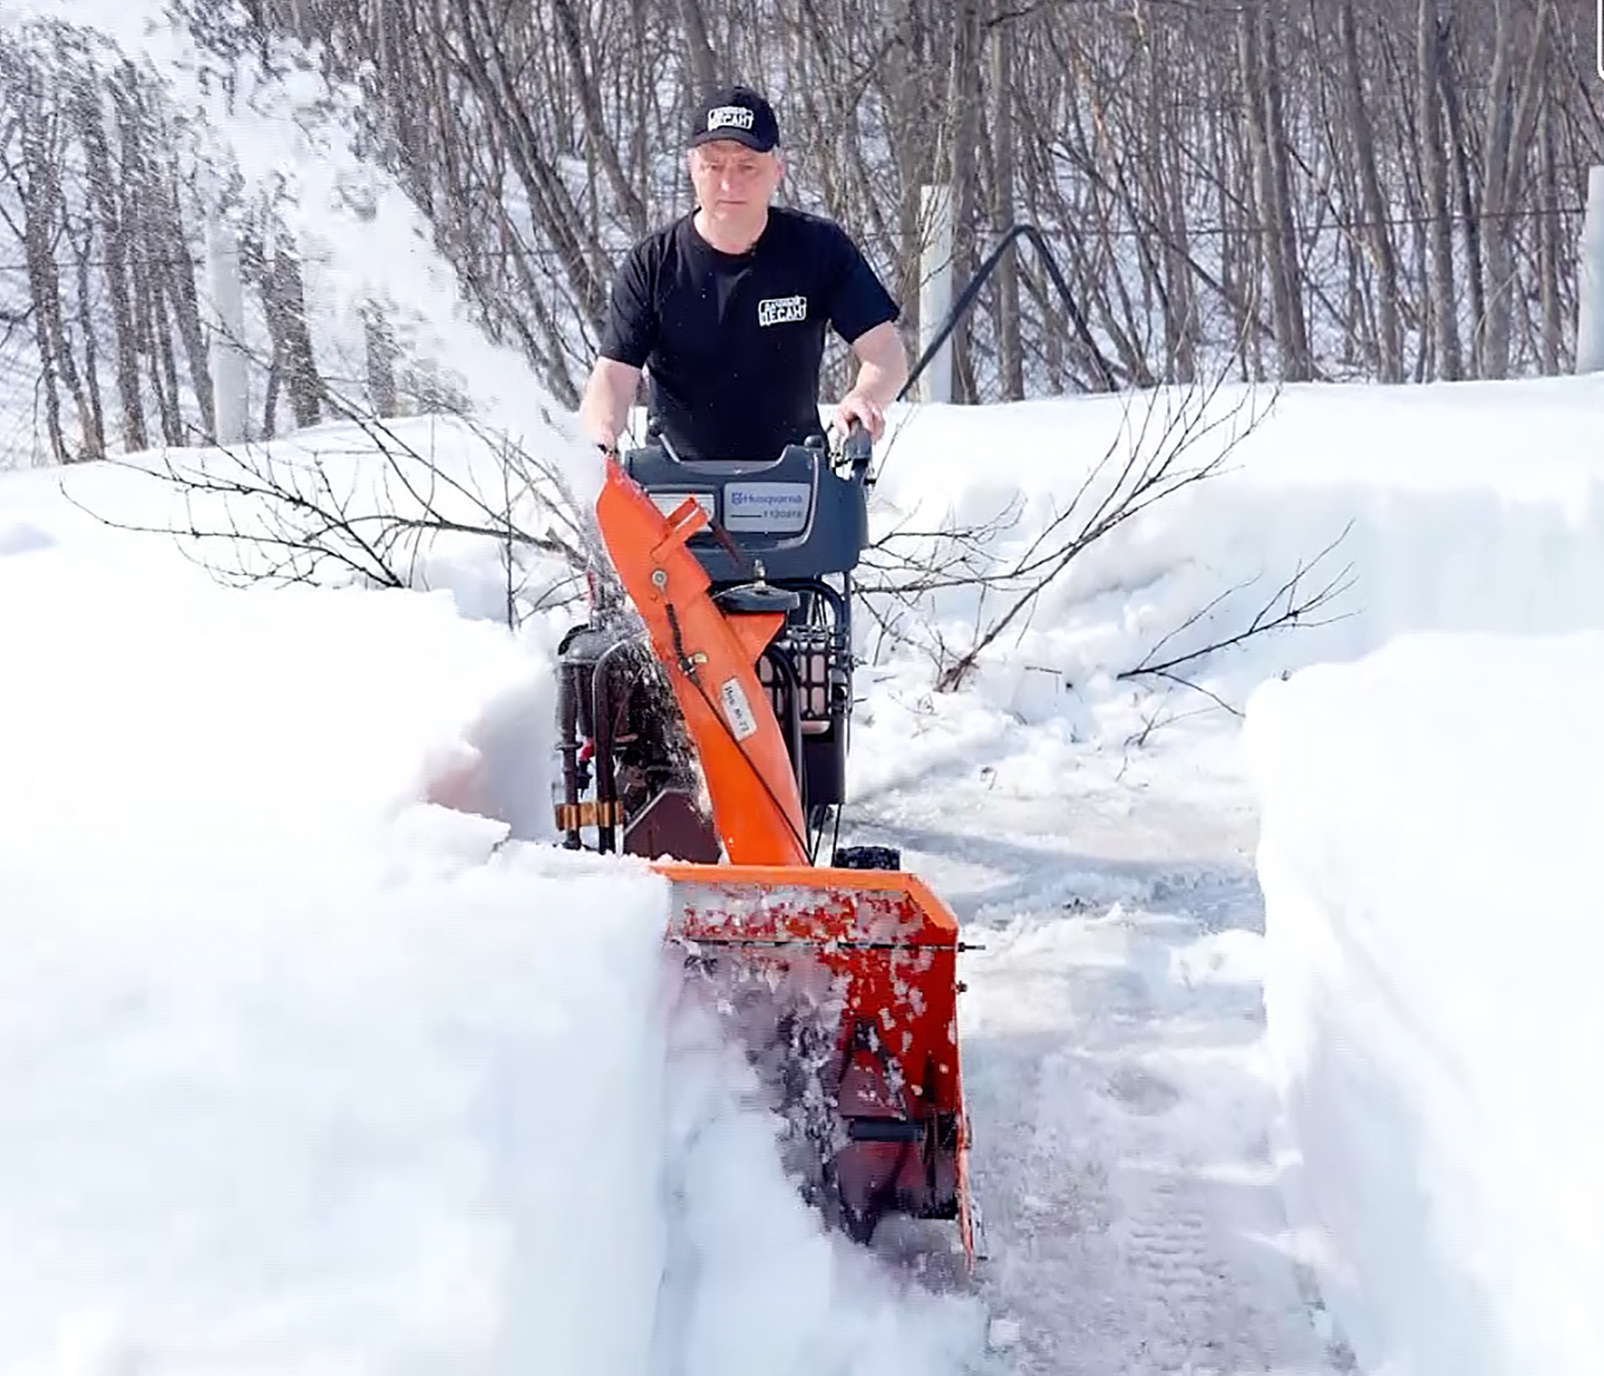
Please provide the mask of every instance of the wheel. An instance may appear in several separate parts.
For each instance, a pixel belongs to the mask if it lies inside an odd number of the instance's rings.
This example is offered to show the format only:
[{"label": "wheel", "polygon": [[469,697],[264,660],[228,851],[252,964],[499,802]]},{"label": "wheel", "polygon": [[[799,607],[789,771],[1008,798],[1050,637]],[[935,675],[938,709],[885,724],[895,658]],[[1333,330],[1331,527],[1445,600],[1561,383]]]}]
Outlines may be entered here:
[{"label": "wheel", "polygon": [[854,1243],[866,1246],[871,1242],[880,1219],[880,1211],[873,1209],[861,1209],[843,1205],[841,1212],[841,1225],[843,1230]]},{"label": "wheel", "polygon": [[838,847],[833,851],[832,863],[834,867],[844,869],[877,870],[901,870],[900,849],[895,847],[872,845]]}]

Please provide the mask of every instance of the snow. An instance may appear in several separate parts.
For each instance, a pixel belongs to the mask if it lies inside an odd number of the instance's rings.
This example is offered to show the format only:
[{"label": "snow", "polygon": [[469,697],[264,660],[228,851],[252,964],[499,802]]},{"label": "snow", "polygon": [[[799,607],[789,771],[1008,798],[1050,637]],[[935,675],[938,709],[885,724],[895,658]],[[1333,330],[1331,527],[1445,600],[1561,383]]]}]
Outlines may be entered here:
[{"label": "snow", "polygon": [[[600,871],[548,850],[492,855],[500,828],[422,804],[422,769],[470,712],[498,694],[547,691],[506,640],[455,615],[447,600],[348,593],[238,594],[101,549],[79,552],[68,529],[0,566],[0,635],[9,650],[0,726],[5,1042],[3,1105],[5,1308],[0,1344],[7,1370],[52,1371],[89,1343],[97,1369],[312,1369],[317,1362],[454,1360],[491,1370],[494,1355],[561,1370],[583,1351],[635,1365],[650,1335],[628,1317],[596,1325],[595,1293],[651,1293],[655,1171],[645,1141],[663,1070],[637,1013],[653,990],[664,897],[646,875]],[[524,1286],[554,1297],[547,1324],[501,1332]],[[533,1171],[526,1147],[552,1102],[570,1123]],[[582,1249],[552,1250],[550,1236],[583,1235],[607,1211],[615,1218]],[[603,1031],[574,1056],[575,1031],[597,1020]]]},{"label": "snow", "polygon": [[[217,584],[193,561],[219,552],[101,522],[168,527],[182,514],[156,463],[0,475],[0,940],[6,992],[0,1075],[0,1222],[8,1238],[0,1352],[15,1371],[382,1369],[641,1371],[1209,1372],[1435,1372],[1424,1343],[1484,1334],[1474,1371],[1500,1376],[1545,1332],[1547,1370],[1572,1370],[1590,1334],[1561,1307],[1598,1274],[1581,1167],[1598,1142],[1558,1077],[1595,1071],[1599,1031],[1576,987],[1590,964],[1557,924],[1577,908],[1561,845],[1593,820],[1546,779],[1586,781],[1592,728],[1583,706],[1604,609],[1586,576],[1604,537],[1585,440],[1595,381],[1476,388],[1287,390],[1231,454],[1230,470],[1177,493],[1091,547],[957,692],[936,693],[924,648],[866,639],[844,840],[895,844],[965,923],[961,1034],[986,1258],[972,1283],[959,1276],[951,1225],[889,1222],[866,1252],[825,1234],[791,1189],[740,1055],[676,1000],[657,953],[667,894],[642,866],[565,854],[551,845],[551,652],[573,609],[531,610],[511,632],[496,542],[462,537],[420,550],[412,589]],[[1117,401],[1069,399],[1003,408],[898,411],[875,522],[947,510],[971,525],[1018,504],[990,547],[1034,539],[1125,419]],[[1191,613],[1257,572],[1266,582],[1346,528],[1353,575],[1329,608],[1342,620],[1261,637],[1186,667],[1194,685],[1120,677]],[[349,425],[283,439],[256,457],[327,474],[370,504],[397,498]],[[493,456],[475,430],[419,417],[396,435],[473,490]],[[919,609],[955,645],[989,604],[960,588]],[[1548,720],[1567,721],[1565,762],[1538,750]],[[1536,456],[1500,468],[1495,451],[1519,431]],[[237,457],[195,452],[194,472],[232,472]],[[1230,628],[1251,600],[1217,606],[1211,634]],[[1491,905],[1541,935],[1512,944]],[[1462,841],[1476,861],[1446,868],[1441,848]],[[1461,446],[1454,459],[1420,447],[1425,433]],[[1368,962],[1328,955],[1361,934]],[[1443,1322],[1471,1298],[1475,1325]]]},{"label": "snow", "polygon": [[[902,843],[987,949],[969,960],[966,1032],[981,1194],[1005,1240],[986,1294],[1027,1335],[1011,1349],[1021,1371],[1330,1369],[1409,1376],[1596,1370],[1604,1336],[1586,1305],[1600,1275],[1596,1084],[1604,1029],[1592,1007],[1587,842],[1599,822],[1597,732],[1588,709],[1604,627],[1604,470],[1589,448],[1601,387],[1592,378],[1401,389],[1286,388],[1230,453],[1229,470],[1178,493],[1080,558],[963,694],[921,692],[913,658],[887,653],[853,765],[876,839]],[[1089,398],[969,411],[923,408],[906,416],[881,485],[880,528],[1017,513],[989,546],[1028,543],[1065,504],[1126,419],[1125,401]],[[1242,627],[1263,598],[1221,595],[1255,577],[1271,588],[1339,534],[1347,573],[1325,625],[1291,628],[1186,666],[1190,681],[1248,714],[1246,729],[1196,688],[1118,677],[1203,606],[1193,646]],[[989,609],[972,588],[923,603],[948,644],[963,645]],[[1138,1318],[1146,1294],[1163,1296],[1163,1321]],[[1056,1310],[1070,1294],[1096,1318]]]},{"label": "snow", "polygon": [[[1330,586],[1334,595],[1295,631],[1264,635],[1241,651],[1212,657],[1203,684],[1240,708],[1261,678],[1323,660],[1352,660],[1400,633],[1422,630],[1560,633],[1604,624],[1596,589],[1604,577],[1604,467],[1589,457],[1589,438],[1604,397],[1604,377],[1400,388],[1226,387],[1199,397],[1049,399],[996,408],[915,408],[887,444],[877,532],[937,529],[944,522],[981,533],[986,550],[1008,558],[1027,546],[1056,518],[1079,531],[1117,465],[1098,466],[1111,450],[1121,463],[1129,447],[1151,462],[1177,452],[1163,437],[1187,425],[1199,438],[1174,457],[1172,472],[1181,477],[1218,458],[1220,470],[1165,497],[1137,520],[1089,548],[1037,600],[1028,626],[1009,627],[1000,644],[1010,662],[997,668],[1000,695],[1028,664],[1082,698],[1143,663],[1186,653],[1240,632],[1296,576],[1304,598]],[[1006,604],[967,586],[923,599],[932,623],[918,638],[962,644]],[[921,539],[908,551],[941,554],[941,542]]]},{"label": "snow", "polygon": [[[462,616],[449,593],[219,587],[164,539],[99,526],[39,471],[0,479],[0,836],[0,1368],[21,1373],[370,1371],[741,1373],[768,1370],[943,1371],[983,1335],[963,1300],[909,1293],[817,1224],[784,1176],[745,1064],[673,997],[661,946],[668,888],[637,861],[604,861],[528,840],[533,780],[550,787],[551,661],[488,620]],[[74,500],[136,521],[155,518],[148,482],[110,467],[67,475]],[[488,810],[526,813],[523,827],[439,805],[466,778]]]},{"label": "snow", "polygon": [[1604,1197],[1596,1173],[1604,1147],[1604,1118],[1596,1088],[1604,1074],[1604,1018],[1595,980],[1604,945],[1595,923],[1593,854],[1604,818],[1604,728],[1592,707],[1604,665],[1604,635],[1592,632],[1560,637],[1407,636],[1354,664],[1321,666],[1259,690],[1246,729],[1264,814],[1258,866],[1269,912],[1266,989],[1268,1045],[1302,1159],[1294,1196],[1364,1370],[1406,1373],[1578,1373],[1597,1370],[1604,1337],[1595,1299],[1604,1280]]},{"label": "snow", "polygon": [[[257,582],[263,550],[103,526],[272,529],[260,503],[175,500],[159,454],[57,474],[0,472],[0,1368],[28,1374],[187,1376],[189,1372],[956,1373],[1438,1376],[1593,1370],[1604,1342],[1585,1305],[1600,1280],[1596,1014],[1579,857],[1598,824],[1596,729],[1587,708],[1604,630],[1604,471],[1591,452],[1604,378],[1386,388],[1297,386],[895,410],[872,518],[889,551],[863,572],[869,593],[843,840],[896,844],[965,924],[961,1036],[987,1256],[972,1282],[958,1274],[950,1226],[886,1226],[866,1250],[824,1233],[790,1186],[742,1056],[681,1000],[661,954],[668,890],[644,865],[565,853],[550,844],[552,651],[568,618],[560,575],[536,559],[510,572],[495,536],[462,531],[403,550],[404,588],[377,591],[298,565],[285,585]],[[383,455],[357,426],[330,425],[232,455],[185,452],[188,473],[227,477],[265,462],[296,483],[327,481],[365,513],[415,507],[402,482],[431,468],[460,487],[433,490],[468,525],[504,512],[497,451],[508,436],[584,503],[599,474],[569,417],[470,324],[413,208],[344,146],[342,110],[306,73],[220,95],[198,54],[137,5],[81,0],[72,8],[168,77],[180,108],[201,113],[192,160],[233,163],[250,192],[274,191],[308,255],[315,335],[338,373],[373,296],[391,303],[411,344],[469,393],[476,421],[400,420]],[[1040,578],[1111,493],[1132,493],[1131,451],[1167,467],[1160,500]],[[59,12],[48,0],[0,0],[0,22]],[[938,575],[1020,563],[1037,571],[981,583]],[[986,647],[954,692],[933,687],[982,637]],[[244,589],[212,582],[196,558],[246,574]]]}]

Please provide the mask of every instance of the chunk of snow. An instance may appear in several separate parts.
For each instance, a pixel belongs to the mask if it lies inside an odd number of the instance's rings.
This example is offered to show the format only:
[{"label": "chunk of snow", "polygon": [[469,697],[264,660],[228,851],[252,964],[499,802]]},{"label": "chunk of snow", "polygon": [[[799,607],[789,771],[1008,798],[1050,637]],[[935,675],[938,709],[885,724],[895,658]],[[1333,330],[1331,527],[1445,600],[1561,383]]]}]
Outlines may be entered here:
[{"label": "chunk of snow", "polygon": [[25,522],[14,522],[0,525],[0,557],[23,554],[49,547],[53,540],[47,533]]}]

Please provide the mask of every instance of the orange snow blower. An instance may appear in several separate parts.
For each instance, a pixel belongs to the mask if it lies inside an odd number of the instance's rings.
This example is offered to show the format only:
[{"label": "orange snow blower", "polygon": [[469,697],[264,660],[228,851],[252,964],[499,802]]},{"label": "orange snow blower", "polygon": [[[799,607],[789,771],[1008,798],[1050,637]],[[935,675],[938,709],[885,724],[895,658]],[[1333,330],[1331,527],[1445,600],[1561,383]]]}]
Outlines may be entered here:
[{"label": "orange snow blower", "polygon": [[975,1256],[956,1017],[958,926],[950,910],[884,846],[833,847],[828,866],[815,860],[832,815],[838,829],[851,705],[851,576],[866,542],[870,444],[857,426],[837,455],[816,444],[787,446],[773,462],[681,462],[662,438],[609,462],[594,514],[612,569],[592,572],[592,616],[562,640],[558,708],[564,788],[556,819],[567,846],[642,855],[673,882],[670,938],[760,1070],[787,1127],[783,1142],[806,1195],[853,1238],[866,1242],[886,1213],[955,1221],[970,1264]]}]

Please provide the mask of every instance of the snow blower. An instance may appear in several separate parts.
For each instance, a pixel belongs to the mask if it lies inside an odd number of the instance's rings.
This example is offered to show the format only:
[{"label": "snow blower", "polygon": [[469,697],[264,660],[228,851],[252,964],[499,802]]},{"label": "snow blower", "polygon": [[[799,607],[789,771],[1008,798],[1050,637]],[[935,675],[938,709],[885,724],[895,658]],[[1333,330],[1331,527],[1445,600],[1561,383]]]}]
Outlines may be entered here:
[{"label": "snow blower", "polygon": [[644,856],[673,883],[670,939],[776,1094],[807,1195],[834,1224],[864,1243],[887,1213],[955,1221],[968,1261],[975,1258],[956,1014],[958,926],[948,907],[901,864],[895,848],[832,846],[828,865],[816,861],[832,816],[839,828],[852,700],[851,579],[867,540],[871,445],[856,425],[837,453],[818,442],[788,446],[772,462],[682,462],[655,431],[647,445],[610,459],[594,514],[611,568],[592,572],[590,621],[571,629],[561,644],[558,707],[563,796],[555,811],[565,846]]}]

